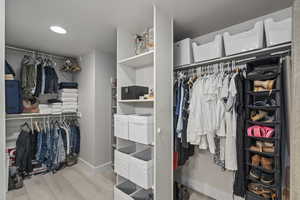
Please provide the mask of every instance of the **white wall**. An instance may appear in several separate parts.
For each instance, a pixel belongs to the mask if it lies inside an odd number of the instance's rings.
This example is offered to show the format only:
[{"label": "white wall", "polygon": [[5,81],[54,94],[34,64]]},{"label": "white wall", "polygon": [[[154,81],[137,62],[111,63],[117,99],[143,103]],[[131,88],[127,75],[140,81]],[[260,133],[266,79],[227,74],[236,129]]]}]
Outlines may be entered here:
[{"label": "white wall", "polygon": [[103,53],[96,50],[95,53],[95,74],[96,78],[95,87],[95,115],[95,156],[94,154],[95,165],[97,166],[105,164],[111,161],[111,78],[116,76],[116,67],[115,56],[111,54]]},{"label": "white wall", "polygon": [[6,198],[6,186],[5,188],[6,180],[5,176],[6,178],[6,174],[5,172],[6,168],[5,159],[5,103],[4,76],[4,71],[5,49],[5,0],[0,0],[0,200],[5,200]]},{"label": "white wall", "polygon": [[90,165],[95,168],[111,162],[111,137],[110,133],[111,119],[111,101],[111,90],[110,81],[111,77],[115,77],[115,59],[113,55],[108,54],[95,50],[90,53],[81,57],[80,59],[80,63],[82,70],[75,78],[79,84],[79,111],[83,114],[80,120],[81,130],[81,147],[80,158],[85,161]]},{"label": "white wall", "polygon": [[81,144],[80,157],[89,163],[93,163],[93,154],[92,154],[94,146],[94,130],[95,132],[94,125],[94,119],[95,120],[94,116],[95,94],[95,75],[94,77],[95,71],[95,56],[93,52],[91,53],[80,57],[80,65],[82,69],[80,73],[75,78],[79,85],[79,110],[82,114],[80,119],[81,139]]}]

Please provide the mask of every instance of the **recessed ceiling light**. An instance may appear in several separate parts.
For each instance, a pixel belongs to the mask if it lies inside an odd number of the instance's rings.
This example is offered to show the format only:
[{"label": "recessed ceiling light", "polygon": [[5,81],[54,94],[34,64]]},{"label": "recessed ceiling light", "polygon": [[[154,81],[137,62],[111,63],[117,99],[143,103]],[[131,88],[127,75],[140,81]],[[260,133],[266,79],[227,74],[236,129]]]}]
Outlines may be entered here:
[{"label": "recessed ceiling light", "polygon": [[56,33],[61,34],[66,34],[67,32],[65,29],[59,26],[50,26],[50,30]]}]

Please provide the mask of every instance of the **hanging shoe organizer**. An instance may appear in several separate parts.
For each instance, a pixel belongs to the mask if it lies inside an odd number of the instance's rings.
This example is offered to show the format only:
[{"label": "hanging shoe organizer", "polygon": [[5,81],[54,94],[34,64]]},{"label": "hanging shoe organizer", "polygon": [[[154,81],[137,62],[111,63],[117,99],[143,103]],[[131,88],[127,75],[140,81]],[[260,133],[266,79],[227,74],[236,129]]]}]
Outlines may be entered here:
[{"label": "hanging shoe organizer", "polygon": [[280,57],[269,57],[271,58],[261,59],[247,64],[247,78],[245,86],[246,107],[246,114],[247,118],[246,123],[245,152],[246,158],[245,162],[246,166],[246,191],[247,189],[246,200],[264,200],[268,199],[281,200],[281,193],[282,183],[281,176],[282,172],[281,167],[281,144],[283,116],[282,85],[282,65]]}]

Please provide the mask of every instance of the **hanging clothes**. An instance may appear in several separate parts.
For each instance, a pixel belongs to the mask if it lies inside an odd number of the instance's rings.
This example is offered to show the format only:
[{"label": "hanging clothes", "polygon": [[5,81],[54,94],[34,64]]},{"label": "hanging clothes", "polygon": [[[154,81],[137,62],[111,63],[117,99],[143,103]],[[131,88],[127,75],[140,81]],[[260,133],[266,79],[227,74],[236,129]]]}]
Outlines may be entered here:
[{"label": "hanging clothes", "polygon": [[21,63],[21,83],[23,95],[23,98],[28,99],[32,99],[35,90],[36,84],[36,70],[35,66],[34,61],[30,56],[25,55]]},{"label": "hanging clothes", "polygon": [[237,171],[235,175],[235,179],[233,189],[233,193],[238,196],[243,197],[245,196],[246,181],[245,176],[245,167],[244,162],[245,164],[244,144],[245,130],[245,125],[244,123],[246,115],[245,117],[244,89],[244,77],[242,72],[238,72],[240,73],[235,77],[235,82],[237,90],[235,108],[237,115],[237,134],[236,138],[237,158]]},{"label": "hanging clothes", "polygon": [[189,101],[190,89],[188,83],[188,79],[181,79],[177,81],[176,81],[174,85],[174,170],[179,164],[179,166],[184,165],[189,158],[190,157],[194,154],[194,146],[189,144],[187,141],[187,127],[189,115],[188,111],[189,105]]}]

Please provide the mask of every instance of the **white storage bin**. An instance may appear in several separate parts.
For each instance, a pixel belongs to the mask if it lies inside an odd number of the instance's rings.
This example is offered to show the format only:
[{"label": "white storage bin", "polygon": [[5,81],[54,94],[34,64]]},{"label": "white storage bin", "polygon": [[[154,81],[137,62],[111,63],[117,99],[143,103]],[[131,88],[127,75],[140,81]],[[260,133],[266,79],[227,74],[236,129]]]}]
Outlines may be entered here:
[{"label": "white storage bin", "polygon": [[185,39],[175,43],[174,46],[174,66],[177,67],[185,65],[192,64],[193,62],[192,50],[191,43],[191,39],[189,38],[187,38]]},{"label": "white storage bin", "polygon": [[116,137],[128,140],[129,139],[129,135],[128,128],[129,130],[128,123],[128,115],[115,114],[114,117],[114,127],[115,125],[114,133],[115,137]]},{"label": "white storage bin", "polygon": [[153,166],[152,152],[151,149],[147,149],[147,150],[137,153],[131,156],[129,176],[129,180],[142,187],[145,189],[150,189],[153,185],[153,175],[154,177],[153,171],[154,167]]},{"label": "white storage bin", "polygon": [[222,42],[222,36],[220,35],[216,35],[213,41],[205,44],[196,45],[198,44],[195,42],[192,43],[194,60],[195,62],[199,62],[212,59],[218,58],[222,57],[222,51],[223,47]]},{"label": "white storage bin", "polygon": [[264,20],[266,36],[267,46],[272,46],[288,42],[290,42],[292,38],[292,18],[289,18],[279,21],[276,22],[271,18]]},{"label": "white storage bin", "polygon": [[153,116],[151,115],[130,115],[129,120],[129,140],[143,144],[149,145],[147,144],[152,144],[154,140],[154,129]]},{"label": "white storage bin", "polygon": [[263,48],[263,23],[264,22],[260,21],[255,24],[254,28],[248,31],[247,31],[233,35],[231,35],[227,32],[223,34],[225,47],[225,51],[226,55],[230,55],[237,54],[243,52],[254,50],[258,49]]},{"label": "white storage bin", "polygon": [[114,187],[114,200],[135,200],[129,195],[132,195],[138,191],[138,190],[137,186],[129,181],[127,181]]},{"label": "white storage bin", "polygon": [[129,155],[136,153],[136,146],[134,145],[126,147],[118,149],[120,150],[115,150],[114,152],[115,164],[114,162],[115,169],[114,167],[115,173],[128,179],[129,177],[129,169],[131,158],[130,158],[131,156]]}]

